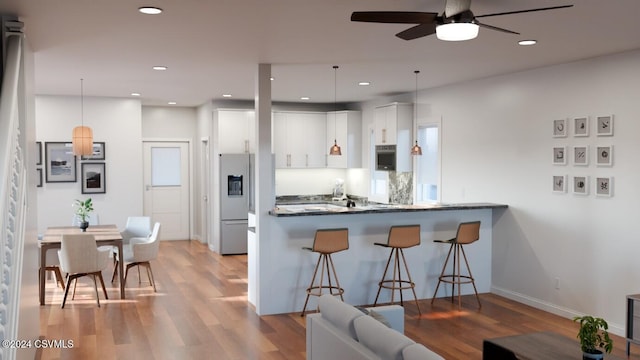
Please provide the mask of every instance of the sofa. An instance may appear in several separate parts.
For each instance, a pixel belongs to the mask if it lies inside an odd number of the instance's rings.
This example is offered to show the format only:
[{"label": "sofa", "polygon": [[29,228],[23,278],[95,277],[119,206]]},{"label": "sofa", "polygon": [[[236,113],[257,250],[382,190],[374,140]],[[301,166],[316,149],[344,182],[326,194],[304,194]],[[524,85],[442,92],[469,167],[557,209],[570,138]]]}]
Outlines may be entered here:
[{"label": "sofa", "polygon": [[445,359],[421,344],[415,342],[404,335],[404,308],[398,305],[381,306],[372,308],[360,309],[341,301],[333,295],[325,294],[318,299],[319,313],[307,315],[306,322],[306,355],[309,360],[362,359],[403,360],[440,360]]}]

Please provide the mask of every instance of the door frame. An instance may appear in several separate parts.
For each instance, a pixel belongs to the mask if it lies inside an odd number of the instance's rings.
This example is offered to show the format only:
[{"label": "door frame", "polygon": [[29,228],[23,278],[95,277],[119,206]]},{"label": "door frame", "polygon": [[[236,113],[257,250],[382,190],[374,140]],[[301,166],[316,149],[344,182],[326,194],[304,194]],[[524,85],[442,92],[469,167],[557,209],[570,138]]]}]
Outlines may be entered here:
[{"label": "door frame", "polygon": [[[209,137],[201,137],[199,145],[200,145],[199,153],[200,159],[200,175],[199,180],[201,212],[200,217],[200,222],[202,234],[200,240],[203,244],[210,245],[211,241],[212,228],[211,225],[212,200],[211,189],[211,147],[212,145]],[[208,197],[206,201],[204,201],[204,196]]]},{"label": "door frame", "polygon": [[[189,153],[187,159],[188,157],[189,194],[189,240],[191,240],[194,233],[194,195],[193,162],[193,140],[189,138],[153,138],[143,137],[141,143],[142,151],[144,151],[144,143],[147,142],[181,143],[187,143]],[[145,189],[144,178],[141,186],[143,197],[143,204],[144,202],[144,193]],[[146,165],[144,162],[145,160],[143,155],[143,170]],[[143,206],[143,212],[144,210],[144,204]]]}]

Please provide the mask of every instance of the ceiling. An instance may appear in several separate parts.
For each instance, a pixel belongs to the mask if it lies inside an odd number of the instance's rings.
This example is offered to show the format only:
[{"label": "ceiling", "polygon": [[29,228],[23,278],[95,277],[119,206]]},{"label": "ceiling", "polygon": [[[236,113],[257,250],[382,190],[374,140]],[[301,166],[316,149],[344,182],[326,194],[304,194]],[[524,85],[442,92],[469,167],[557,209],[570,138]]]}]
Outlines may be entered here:
[{"label": "ceiling", "polygon": [[[221,99],[223,94],[232,94],[233,99],[254,99],[254,76],[259,63],[272,63],[272,97],[274,101],[300,102],[300,96],[310,96],[309,102],[345,102],[366,101],[377,97],[416,90],[414,70],[421,70],[417,85],[422,89],[640,48],[640,0],[472,0],[471,10],[477,15],[568,4],[576,5],[568,9],[484,18],[483,23],[511,29],[523,35],[513,35],[481,28],[478,38],[464,42],[443,42],[432,36],[408,41],[393,36],[411,25],[356,23],[349,21],[352,11],[424,11],[442,13],[445,0],[102,0],[1,0],[0,13],[18,15],[24,24],[24,32],[35,54],[36,94],[79,95],[82,77],[85,96],[130,97],[132,92],[138,92],[143,105],[167,105],[168,101],[175,101],[178,106],[198,106],[210,100]],[[136,10],[143,5],[161,7],[165,12],[154,16],[141,14]],[[536,39],[540,43],[527,47],[517,45],[517,40]],[[334,95],[334,65],[338,65],[336,91]],[[166,71],[151,70],[154,65],[168,66]],[[370,86],[358,86],[358,81],[370,81]]]}]

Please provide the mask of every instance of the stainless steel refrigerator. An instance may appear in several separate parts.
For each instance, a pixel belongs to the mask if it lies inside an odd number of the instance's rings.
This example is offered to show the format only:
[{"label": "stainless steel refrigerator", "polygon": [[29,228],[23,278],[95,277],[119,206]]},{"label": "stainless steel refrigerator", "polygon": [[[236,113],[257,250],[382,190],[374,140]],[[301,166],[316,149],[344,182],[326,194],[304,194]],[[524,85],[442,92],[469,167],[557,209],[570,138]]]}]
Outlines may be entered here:
[{"label": "stainless steel refrigerator", "polygon": [[220,254],[247,254],[247,249],[248,211],[253,207],[253,173],[252,164],[253,154],[220,154],[219,164],[220,184]]}]

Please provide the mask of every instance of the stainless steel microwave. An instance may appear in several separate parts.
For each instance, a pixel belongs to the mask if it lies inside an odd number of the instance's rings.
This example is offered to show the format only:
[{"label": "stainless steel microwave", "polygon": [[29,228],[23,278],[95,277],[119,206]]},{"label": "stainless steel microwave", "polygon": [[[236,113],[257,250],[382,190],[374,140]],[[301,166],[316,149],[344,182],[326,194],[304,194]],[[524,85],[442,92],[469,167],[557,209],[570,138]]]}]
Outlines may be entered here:
[{"label": "stainless steel microwave", "polygon": [[376,145],[376,152],[375,156],[376,166],[376,170],[383,171],[396,171],[396,145]]}]

